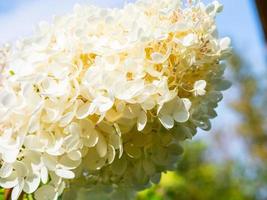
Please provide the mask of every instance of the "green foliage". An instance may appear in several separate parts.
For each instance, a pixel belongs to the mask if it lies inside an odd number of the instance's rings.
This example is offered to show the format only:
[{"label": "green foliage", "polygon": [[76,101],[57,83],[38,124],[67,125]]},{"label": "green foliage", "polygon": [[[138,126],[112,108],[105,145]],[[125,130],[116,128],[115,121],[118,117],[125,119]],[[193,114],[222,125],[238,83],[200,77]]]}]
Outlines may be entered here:
[{"label": "green foliage", "polygon": [[139,193],[137,200],[210,200],[214,199],[219,200],[248,200],[253,199],[242,186],[241,182],[245,181],[248,182],[248,180],[241,180],[241,173],[239,177],[234,176],[234,170],[235,166],[230,162],[222,164],[214,164],[214,162],[208,161],[205,158],[206,147],[201,143],[193,143],[186,147],[187,151],[178,165],[176,172],[169,172],[163,175],[162,179],[159,185],[156,185],[149,189]]},{"label": "green foliage", "polygon": [[4,189],[1,188],[0,191],[0,200],[4,200]]}]

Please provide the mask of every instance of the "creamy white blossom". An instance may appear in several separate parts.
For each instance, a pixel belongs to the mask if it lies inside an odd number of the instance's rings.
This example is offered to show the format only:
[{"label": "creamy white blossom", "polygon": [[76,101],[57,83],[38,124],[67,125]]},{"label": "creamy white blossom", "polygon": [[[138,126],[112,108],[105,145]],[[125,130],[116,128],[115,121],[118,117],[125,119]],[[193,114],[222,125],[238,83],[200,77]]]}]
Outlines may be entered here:
[{"label": "creamy white blossom", "polygon": [[193,91],[195,96],[202,96],[206,94],[206,90],[205,89],[207,84],[205,80],[199,80],[198,82],[197,80],[194,84],[194,88]]},{"label": "creamy white blossom", "polygon": [[207,131],[210,127],[210,119],[216,117],[215,109],[222,96],[221,91],[229,88],[229,83],[223,79],[224,66],[222,60],[231,53],[230,38],[219,38],[216,32],[215,16],[223,7],[216,1],[207,6],[198,1],[186,4],[179,0],[140,0],[135,3],[129,3],[122,9],[110,9],[91,6],[75,6],[73,13],[55,18],[52,24],[45,22],[40,23],[35,34],[30,38],[20,41],[12,48],[7,46],[0,50],[0,174],[0,187],[13,188],[12,199],[16,200],[22,192],[33,193],[36,199],[57,199],[66,188],[63,197],[67,199],[75,199],[72,188],[90,188],[96,191],[107,186],[113,199],[132,190],[143,188],[152,182],[158,182],[161,172],[171,169],[181,153],[180,142],[195,135],[197,126]]}]

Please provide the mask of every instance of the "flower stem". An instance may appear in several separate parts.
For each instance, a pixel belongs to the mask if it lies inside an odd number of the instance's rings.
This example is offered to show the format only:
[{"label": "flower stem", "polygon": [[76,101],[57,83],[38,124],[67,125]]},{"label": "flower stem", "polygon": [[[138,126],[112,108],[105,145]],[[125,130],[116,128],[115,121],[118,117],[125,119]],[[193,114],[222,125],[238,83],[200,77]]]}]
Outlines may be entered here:
[{"label": "flower stem", "polygon": [[[5,189],[4,192],[4,200],[11,200],[11,196],[13,188],[9,189]],[[23,200],[24,194],[24,192],[23,192],[19,195],[21,196],[17,199],[19,200]]]},{"label": "flower stem", "polygon": [[4,192],[4,200],[10,200],[11,198],[12,189],[5,189]]}]

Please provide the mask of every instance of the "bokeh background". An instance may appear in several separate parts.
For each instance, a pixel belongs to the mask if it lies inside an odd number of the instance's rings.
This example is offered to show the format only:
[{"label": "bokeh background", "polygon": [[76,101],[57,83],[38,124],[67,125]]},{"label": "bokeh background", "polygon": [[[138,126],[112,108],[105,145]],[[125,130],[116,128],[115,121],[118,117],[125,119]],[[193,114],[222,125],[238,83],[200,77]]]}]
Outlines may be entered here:
[{"label": "bokeh background", "polygon": [[[234,54],[228,61],[229,66],[225,76],[233,82],[233,87],[224,93],[225,98],[217,110],[218,116],[212,123],[213,129],[209,132],[200,131],[197,136],[185,144],[185,153],[178,162],[176,172],[166,172],[163,176],[160,184],[138,194],[137,200],[263,200],[267,200],[267,72],[267,47],[261,22],[255,0],[219,0],[224,6],[224,11],[217,18],[219,32],[221,36],[228,36],[232,38]],[[115,0],[0,0],[0,44],[7,42],[13,43],[18,39],[26,37],[32,33],[37,23],[43,20],[51,21],[54,16],[70,12],[75,3],[89,3],[105,7],[122,7],[125,3],[135,1]],[[4,197],[0,195],[0,200]],[[30,196],[26,198],[33,199]],[[210,0],[204,2],[212,2]]]}]

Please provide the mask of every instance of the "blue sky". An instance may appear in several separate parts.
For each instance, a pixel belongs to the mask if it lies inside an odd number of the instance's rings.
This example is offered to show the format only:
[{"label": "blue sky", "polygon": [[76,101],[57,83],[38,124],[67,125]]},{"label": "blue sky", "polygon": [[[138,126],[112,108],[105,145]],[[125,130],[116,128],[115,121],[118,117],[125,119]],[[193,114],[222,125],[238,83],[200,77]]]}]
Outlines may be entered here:
[{"label": "blue sky", "polygon": [[228,35],[233,38],[234,46],[247,60],[253,64],[257,71],[261,70],[266,67],[266,46],[264,46],[264,39],[262,31],[260,22],[254,1],[240,0],[220,0],[225,6],[224,12],[218,16],[218,20],[219,32],[223,35]]}]

